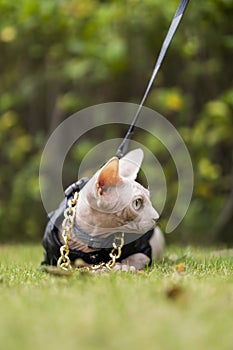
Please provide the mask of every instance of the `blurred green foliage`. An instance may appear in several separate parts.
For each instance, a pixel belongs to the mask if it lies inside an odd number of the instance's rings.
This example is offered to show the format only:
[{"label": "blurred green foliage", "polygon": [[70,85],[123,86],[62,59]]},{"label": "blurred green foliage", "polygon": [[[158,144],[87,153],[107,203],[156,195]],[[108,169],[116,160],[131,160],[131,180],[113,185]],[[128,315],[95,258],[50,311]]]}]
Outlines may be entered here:
[{"label": "blurred green foliage", "polygon": [[[41,152],[48,136],[66,117],[83,108],[99,103],[112,101],[139,102],[149,78],[154,62],[178,3],[174,0],[129,0],[125,1],[115,0],[108,1],[86,0],[0,0],[0,140],[1,144],[0,203],[1,241],[35,240],[42,237],[46,216],[41,203],[38,182],[38,171]],[[193,162],[195,177],[195,188],[192,203],[184,221],[170,240],[179,239],[186,242],[211,243],[219,241],[232,242],[232,219],[233,197],[232,187],[233,168],[232,164],[233,98],[232,73],[233,49],[232,23],[233,17],[233,0],[208,0],[200,2],[191,1],[166,57],[146,105],[165,115],[179,131],[187,144]],[[160,145],[155,143],[153,150],[164,166],[168,181],[168,199],[163,215],[166,221],[176,197],[176,173]],[[107,129],[90,140],[82,139],[71,157],[71,161],[79,162],[87,150],[104,138],[111,137],[122,137],[122,131],[116,128],[114,132]],[[65,179],[66,184],[74,180],[72,172]],[[151,147],[149,134],[144,141]]]}]

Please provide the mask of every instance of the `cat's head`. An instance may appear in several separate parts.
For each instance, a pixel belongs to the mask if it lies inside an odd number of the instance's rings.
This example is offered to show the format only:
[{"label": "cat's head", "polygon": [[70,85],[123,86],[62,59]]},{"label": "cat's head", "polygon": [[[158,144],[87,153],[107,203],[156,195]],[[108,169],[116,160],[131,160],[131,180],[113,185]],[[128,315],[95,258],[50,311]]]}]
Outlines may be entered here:
[{"label": "cat's head", "polygon": [[144,233],[151,229],[155,226],[159,216],[157,212],[151,204],[149,191],[140,184],[135,181],[143,159],[143,152],[140,148],[130,152],[120,160],[116,157],[111,158],[90,180],[80,193],[82,201],[81,210],[82,219],[89,225],[93,226],[95,232],[98,234],[98,230],[103,233],[122,231],[136,233]]}]

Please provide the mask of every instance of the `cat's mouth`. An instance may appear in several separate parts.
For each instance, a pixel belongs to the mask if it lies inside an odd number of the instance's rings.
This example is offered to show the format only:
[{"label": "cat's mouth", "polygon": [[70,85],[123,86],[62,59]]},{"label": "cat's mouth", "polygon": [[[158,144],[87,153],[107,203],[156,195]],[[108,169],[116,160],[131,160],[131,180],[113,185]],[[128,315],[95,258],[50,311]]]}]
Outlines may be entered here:
[{"label": "cat's mouth", "polygon": [[149,229],[147,230],[151,230],[154,229],[157,225],[157,223],[158,219],[152,219],[152,223]]},{"label": "cat's mouth", "polygon": [[152,218],[152,223],[150,229],[154,229],[157,225],[158,221],[159,218]]}]

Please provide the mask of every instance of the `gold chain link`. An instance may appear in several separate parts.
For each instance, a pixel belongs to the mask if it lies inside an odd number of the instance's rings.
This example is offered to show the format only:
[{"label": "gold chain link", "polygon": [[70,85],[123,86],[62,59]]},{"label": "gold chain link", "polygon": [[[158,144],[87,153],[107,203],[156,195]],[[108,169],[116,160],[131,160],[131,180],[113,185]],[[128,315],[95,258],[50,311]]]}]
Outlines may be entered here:
[{"label": "gold chain link", "polygon": [[116,262],[116,260],[120,258],[122,252],[122,248],[124,244],[124,232],[122,232],[121,235],[117,236],[115,236],[113,243],[113,248],[109,255],[111,259],[110,260],[110,261],[106,263],[106,267],[110,270],[115,266]]},{"label": "gold chain link", "polygon": [[71,262],[69,256],[69,242],[71,238],[71,234],[75,219],[76,209],[79,193],[77,192],[76,191],[73,198],[68,200],[68,205],[64,212],[64,219],[62,223],[62,236],[64,243],[64,244],[60,249],[60,253],[61,255],[57,262],[57,267],[63,270],[67,271],[71,271],[72,269]]},{"label": "gold chain link", "polygon": [[116,264],[116,260],[120,258],[122,252],[122,248],[124,245],[124,232],[123,232],[117,236],[114,237],[113,246],[113,248],[109,254],[109,255],[111,259],[106,263],[102,263],[94,265],[91,266],[90,269],[96,271],[96,270],[107,269],[110,271],[113,269]]},{"label": "gold chain link", "polygon": [[[69,242],[71,238],[72,230],[74,225],[76,210],[79,194],[80,193],[76,192],[73,198],[68,200],[68,205],[64,212],[64,219],[62,223],[62,236],[64,244],[60,249],[60,257],[57,262],[57,267],[64,271],[71,271],[72,267],[71,262],[69,256]],[[116,264],[116,260],[120,258],[122,252],[122,248],[124,244],[124,233],[122,232],[121,234],[114,236],[113,247],[109,255],[111,259],[106,263],[102,263],[90,266],[85,268],[85,269],[94,271],[103,269],[107,269],[111,271]]]}]

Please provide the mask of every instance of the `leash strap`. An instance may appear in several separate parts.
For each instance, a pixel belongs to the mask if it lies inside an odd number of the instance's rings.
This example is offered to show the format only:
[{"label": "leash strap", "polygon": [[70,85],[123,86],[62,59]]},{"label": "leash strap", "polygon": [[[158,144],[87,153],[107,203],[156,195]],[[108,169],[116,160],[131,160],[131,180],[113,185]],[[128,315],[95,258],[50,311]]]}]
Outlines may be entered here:
[{"label": "leash strap", "polygon": [[132,135],[137,121],[143,106],[152,86],[159,69],[161,65],[168,48],[180,22],[186,8],[190,0],[181,0],[178,7],[170,26],[167,34],[164,41],[157,60],[150,80],[147,87],[140,104],[137,110],[133,120],[124,138],[117,151],[116,155],[119,159],[125,154],[128,147],[128,142]]}]

